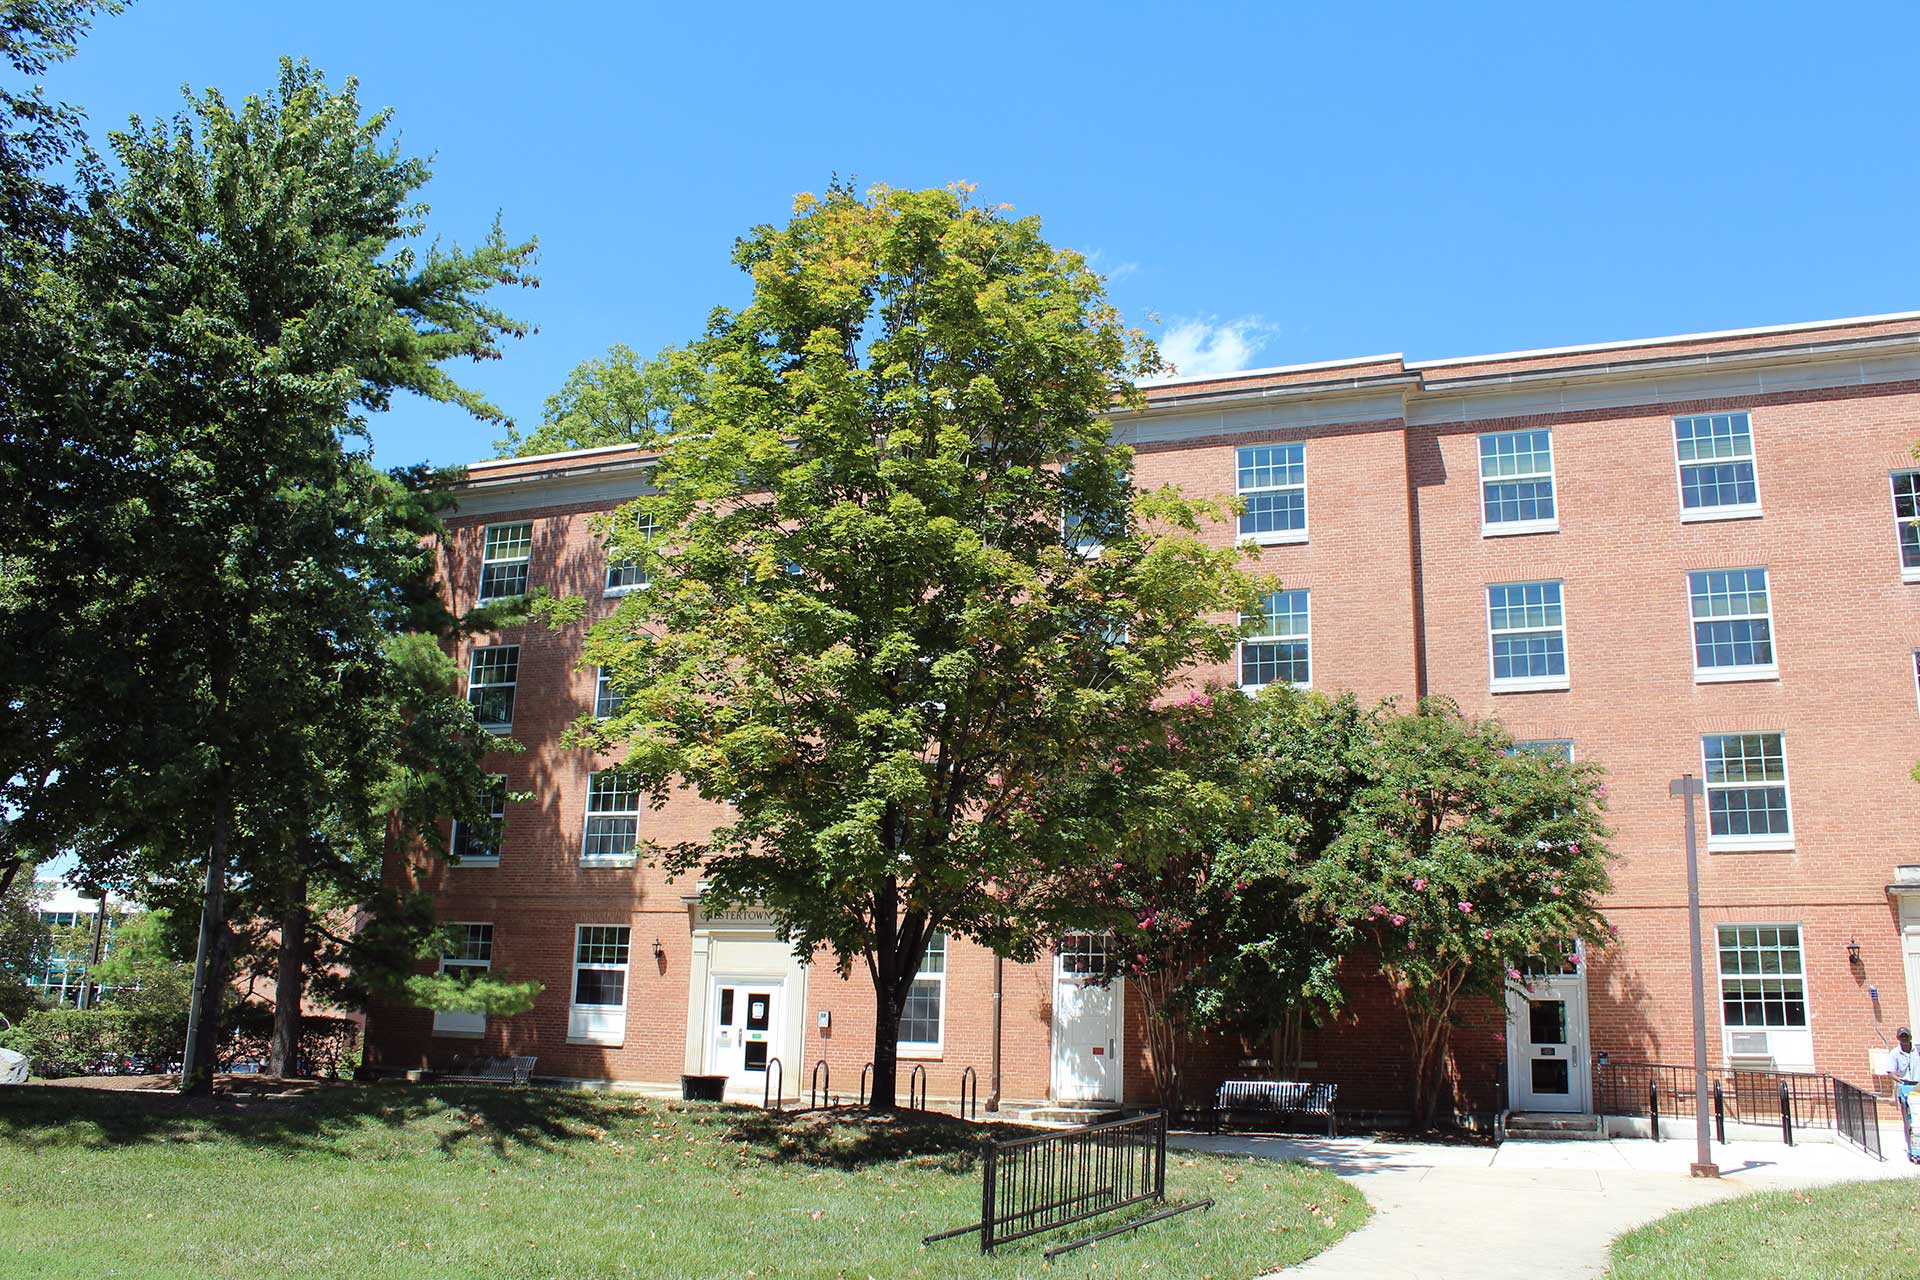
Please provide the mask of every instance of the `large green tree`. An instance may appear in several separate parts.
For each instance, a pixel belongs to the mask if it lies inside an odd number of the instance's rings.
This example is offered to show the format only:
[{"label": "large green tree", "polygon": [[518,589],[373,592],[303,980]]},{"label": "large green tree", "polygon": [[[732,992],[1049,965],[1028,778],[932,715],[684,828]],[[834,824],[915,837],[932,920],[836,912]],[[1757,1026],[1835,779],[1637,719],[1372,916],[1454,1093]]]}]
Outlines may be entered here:
[{"label": "large green tree", "polygon": [[560,389],[545,401],[542,424],[523,436],[509,426],[506,436],[494,443],[502,456],[521,456],[625,444],[652,444],[671,430],[675,409],[685,404],[690,389],[687,366],[670,352],[651,360],[642,360],[628,347],[615,343],[604,356],[583,361],[568,376]]},{"label": "large green tree", "polygon": [[94,173],[88,215],[75,229],[78,291],[102,334],[89,391],[117,503],[97,565],[99,612],[89,621],[119,666],[101,692],[115,713],[84,740],[112,855],[89,872],[178,885],[202,878],[200,955],[184,1089],[207,1089],[225,984],[229,874],[298,905],[302,873],[365,812],[359,801],[379,781],[367,734],[390,701],[385,646],[429,611],[411,486],[368,467],[364,422],[399,390],[459,405],[485,421],[502,415],[442,367],[454,358],[491,359],[521,327],[486,300],[493,287],[526,283],[533,245],[509,243],[497,225],[472,251],[423,246],[427,165],[392,142],[389,112],[362,113],[353,81],[336,90],[306,64],[283,62],[276,90],[235,105],[209,91],[173,120],[137,123],[109,138],[119,174]]},{"label": "large green tree", "polygon": [[1175,674],[1228,653],[1251,590],[1234,549],[1208,543],[1201,526],[1221,509],[1172,491],[1135,492],[1126,448],[1111,442],[1108,410],[1137,400],[1136,380],[1158,367],[1152,345],[1125,327],[1083,258],[1047,244],[1038,222],[974,203],[966,189],[856,192],[838,185],[821,197],[802,196],[788,225],[757,227],[735,249],[754,291],[745,309],[716,311],[705,336],[669,358],[688,393],[660,450],[655,494],[636,500],[613,525],[609,554],[640,560],[653,580],[590,632],[585,652],[627,697],[614,719],[578,729],[579,741],[626,752],[623,773],[658,805],[679,784],[733,807],[707,840],[661,850],[671,871],[705,879],[716,901],[764,904],[802,957],[826,949],[844,971],[864,963],[876,993],[874,1106],[894,1106],[898,1022],[931,933],[942,928],[1013,956],[1031,956],[1062,920],[1084,918],[1092,908],[1061,871],[1106,859],[1097,827],[1061,810],[1055,794],[1141,732]]},{"label": "large green tree", "polygon": [[1532,957],[1561,957],[1575,940],[1600,945],[1608,934],[1599,903],[1610,885],[1604,775],[1592,762],[1571,763],[1555,753],[1521,749],[1497,721],[1468,719],[1446,698],[1428,697],[1408,713],[1379,715],[1366,764],[1367,782],[1357,790],[1337,837],[1321,857],[1303,867],[1309,907],[1333,927],[1343,949],[1372,951],[1402,1005],[1412,1042],[1411,1097],[1415,1125],[1431,1125],[1445,1096],[1452,1029],[1469,997],[1500,998],[1507,983],[1522,977]]}]

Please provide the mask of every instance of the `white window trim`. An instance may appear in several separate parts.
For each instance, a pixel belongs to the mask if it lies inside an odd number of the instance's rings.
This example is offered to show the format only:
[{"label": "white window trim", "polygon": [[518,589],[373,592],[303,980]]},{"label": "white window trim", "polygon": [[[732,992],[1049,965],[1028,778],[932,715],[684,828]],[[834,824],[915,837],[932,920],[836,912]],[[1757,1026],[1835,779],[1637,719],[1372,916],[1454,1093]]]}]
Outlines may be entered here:
[{"label": "white window trim", "polygon": [[[463,856],[449,864],[455,868],[470,867],[497,867],[500,863],[499,846],[496,842],[495,853],[489,856]],[[457,848],[460,824],[456,818],[453,822],[449,838],[449,849]],[[505,775],[490,775],[490,778],[497,780],[502,784],[503,796],[499,818],[504,832],[505,808],[504,789]]]},{"label": "white window trim", "polygon": [[[1474,438],[1480,477],[1478,491],[1482,538],[1559,532],[1560,495],[1557,480],[1557,458],[1555,454],[1551,428],[1482,432]],[[1489,523],[1486,518],[1485,486],[1489,481],[1484,469],[1485,455],[1480,450],[1480,441],[1488,436],[1530,434],[1536,430],[1545,430],[1548,438],[1548,467],[1544,473],[1534,472],[1523,475],[1494,477],[1495,483],[1538,479],[1543,475],[1551,484],[1555,516],[1544,519]]]},{"label": "white window trim", "polygon": [[[531,589],[530,566],[535,530],[535,522],[528,520],[512,520],[483,526],[481,532],[481,554],[479,578],[476,584],[476,605],[518,598],[518,593],[513,595],[493,596],[483,594],[487,568],[493,565],[527,564],[529,568],[528,588]],[[528,555],[499,559],[489,559],[486,552],[488,534],[494,529],[515,527],[525,525],[528,530]]]},{"label": "white window trim", "polygon": [[[1254,445],[1236,446],[1234,454],[1235,482],[1235,493],[1238,498],[1254,494],[1280,493],[1298,488],[1301,494],[1303,523],[1301,529],[1260,533],[1238,533],[1237,528],[1239,517],[1235,517],[1237,542],[1244,545],[1269,546],[1304,544],[1308,542],[1311,523],[1311,510],[1307,464],[1303,441],[1272,441]],[[1297,444],[1301,447],[1301,469],[1302,479],[1299,485],[1280,485],[1246,489],[1241,487],[1239,455],[1242,448],[1283,447]]]},{"label": "white window trim", "polygon": [[[1707,825],[1706,846],[1709,852],[1775,852],[1790,851],[1795,848],[1795,824],[1791,796],[1790,780],[1791,776],[1785,730],[1779,731],[1783,777],[1781,781],[1789,828],[1786,833],[1755,836],[1714,836],[1711,831],[1710,793],[1716,784],[1710,784],[1705,745],[1706,737],[1744,736],[1751,733],[1774,733],[1770,730],[1744,730],[1740,731],[1701,734],[1699,740],[1703,808],[1707,810],[1702,816]],[[1725,789],[1741,789],[1772,784],[1718,784]]]},{"label": "white window trim", "polygon": [[[515,644],[499,644],[495,645],[477,645],[470,649],[467,677],[467,694],[469,702],[473,702],[474,689],[509,688],[514,690],[514,712],[518,711],[517,684],[520,645]],[[509,682],[489,682],[476,684],[474,676],[479,654],[499,649],[513,649],[515,653],[514,681]],[[514,722],[511,718],[502,722],[480,721],[482,727],[491,731],[511,732]]]},{"label": "white window trim", "polygon": [[1915,683],[1917,706],[1920,706],[1920,648],[1910,651],[1910,667]]},{"label": "white window trim", "polygon": [[[1496,694],[1548,691],[1564,691],[1570,689],[1571,667],[1571,649],[1567,632],[1567,591],[1565,581],[1558,579],[1523,579],[1514,581],[1489,583],[1481,590],[1486,623],[1490,692]],[[1560,588],[1562,621],[1558,629],[1562,638],[1563,662],[1567,671],[1559,676],[1530,677],[1499,679],[1495,677],[1494,639],[1497,634],[1519,633],[1541,629],[1533,628],[1511,628],[1504,632],[1496,633],[1492,625],[1492,606],[1490,592],[1493,587],[1523,586],[1533,582],[1557,584]]]},{"label": "white window trim", "polygon": [[[1312,690],[1315,665],[1312,642],[1312,592],[1310,588],[1291,588],[1279,593],[1284,595],[1296,589],[1306,596],[1306,630],[1303,634],[1240,640],[1235,649],[1235,675],[1238,686],[1245,693],[1256,694],[1268,685],[1239,682],[1241,674],[1245,669],[1245,650],[1250,644],[1255,646],[1304,642],[1307,647],[1308,680],[1304,682],[1286,681],[1290,687],[1300,690]],[[1241,620],[1243,626],[1247,620],[1244,616]]]},{"label": "white window trim", "polygon": [[630,810],[595,810],[591,807],[593,780],[601,771],[597,770],[589,773],[582,830],[582,840],[580,848],[580,865],[586,867],[631,867],[637,865],[637,853],[591,855],[586,852],[591,822],[595,817],[632,817],[635,821],[635,838],[637,846],[644,802],[637,792],[635,797],[637,808]]},{"label": "white window trim", "polygon": [[1753,467],[1755,498],[1752,504],[1739,504],[1690,510],[1684,506],[1683,467],[1693,465],[1711,465],[1699,463],[1684,463],[1678,458],[1677,421],[1682,418],[1712,417],[1712,413],[1671,415],[1668,424],[1668,441],[1675,468],[1676,496],[1681,523],[1691,523],[1759,518],[1763,515],[1756,431],[1752,411],[1726,411],[1743,413],[1748,417],[1750,452],[1747,459]]},{"label": "white window trim", "polygon": [[909,1059],[937,1059],[944,1055],[944,1032],[947,1019],[948,997],[947,973],[951,965],[951,937],[944,929],[939,931],[943,936],[943,962],[941,973],[931,974],[917,970],[913,981],[938,981],[940,988],[938,1040],[930,1041],[914,1041],[902,1039],[897,1043],[899,1056]]},{"label": "white window trim", "polygon": [[1920,566],[1907,567],[1904,563],[1904,559],[1901,555],[1901,541],[1900,536],[1902,520],[1897,513],[1897,507],[1893,495],[1893,485],[1897,477],[1910,474],[1920,475],[1920,468],[1904,468],[1888,471],[1890,506],[1893,512],[1893,523],[1896,535],[1894,548],[1896,560],[1900,562],[1901,579],[1903,583],[1920,583]]},{"label": "white window trim", "polygon": [[[646,581],[626,586],[605,586],[603,592],[604,598],[615,598],[641,591],[648,590],[652,585],[651,574]],[[631,563],[609,559],[606,564],[603,574],[603,583],[609,578],[616,567]],[[650,541],[657,533],[657,522],[649,520],[646,527],[654,531],[644,536]]]},{"label": "white window trim", "polygon": [[[576,923],[573,960],[570,965],[569,982],[569,1021],[566,1043],[618,1047],[624,1046],[627,1016],[630,1000],[632,933],[631,922],[619,923]],[[629,960],[624,964],[601,963],[582,963],[579,959],[581,930],[590,929],[627,929]],[[577,1002],[578,976],[583,969],[602,970],[618,970],[621,975],[621,1003],[617,1005],[583,1005]],[[620,1012],[620,1026],[617,1034],[603,1032],[597,1034],[581,1027],[581,1020],[574,1016],[581,1010],[603,1011],[617,1008]]]},{"label": "white window trim", "polygon": [[[1774,588],[1770,565],[1746,565],[1689,571],[1684,576],[1689,607],[1688,616],[1688,644],[1693,667],[1693,677],[1696,684],[1736,683],[1779,679],[1778,656],[1778,637],[1772,608]],[[1769,646],[1776,660],[1769,664],[1703,668],[1699,666],[1695,624],[1702,620],[1694,616],[1691,577],[1692,572],[1750,571],[1757,568],[1764,573],[1766,584],[1767,609],[1764,615],[1740,615],[1717,619],[1710,616],[1706,621],[1750,620],[1764,616],[1768,629]]]},{"label": "white window trim", "polygon": [[596,667],[596,680],[594,696],[593,719],[598,720],[611,719],[611,713],[602,713],[601,708],[603,703],[608,681],[608,677],[604,667]]},{"label": "white window trim", "polygon": [[[432,1035],[437,1038],[466,1039],[483,1039],[486,1029],[486,1015],[455,1011],[433,1010]],[[444,976],[450,968],[476,969],[490,972],[492,959],[482,961],[443,957],[437,971]],[[470,924],[491,924],[491,922],[452,922],[464,927]],[[478,1018],[478,1025],[474,1026],[469,1020]],[[443,1019],[453,1020],[443,1025]]]},{"label": "white window trim", "polygon": [[[1806,927],[1799,921],[1720,920],[1713,922],[1713,945],[1716,956],[1716,992],[1720,1003],[1719,1016],[1724,1034],[1758,1030],[1766,1032],[1810,1033],[1814,1022],[1811,991],[1812,984],[1808,970],[1809,945]],[[1720,928],[1751,929],[1793,929],[1798,933],[1801,964],[1801,973],[1794,975],[1781,974],[1775,976],[1799,978],[1802,987],[1801,998],[1805,1020],[1801,1026],[1730,1027],[1725,1021],[1725,980],[1728,976],[1722,966],[1718,937]],[[1749,975],[1733,974],[1733,978],[1738,981]]]}]

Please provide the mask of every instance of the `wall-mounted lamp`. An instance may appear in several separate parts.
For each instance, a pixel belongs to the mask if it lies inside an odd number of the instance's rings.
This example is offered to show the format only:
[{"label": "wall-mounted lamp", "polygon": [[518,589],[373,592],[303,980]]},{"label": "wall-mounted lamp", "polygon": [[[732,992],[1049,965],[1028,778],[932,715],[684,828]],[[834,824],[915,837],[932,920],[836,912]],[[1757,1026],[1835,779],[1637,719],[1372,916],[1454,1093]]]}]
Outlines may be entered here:
[{"label": "wall-mounted lamp", "polygon": [[1856,940],[1850,937],[1847,947],[1848,960],[1850,965],[1858,965],[1860,961],[1860,946]]},{"label": "wall-mounted lamp", "polygon": [[653,954],[656,960],[660,960],[665,958],[665,953],[660,938],[656,937],[653,943],[652,948]]}]

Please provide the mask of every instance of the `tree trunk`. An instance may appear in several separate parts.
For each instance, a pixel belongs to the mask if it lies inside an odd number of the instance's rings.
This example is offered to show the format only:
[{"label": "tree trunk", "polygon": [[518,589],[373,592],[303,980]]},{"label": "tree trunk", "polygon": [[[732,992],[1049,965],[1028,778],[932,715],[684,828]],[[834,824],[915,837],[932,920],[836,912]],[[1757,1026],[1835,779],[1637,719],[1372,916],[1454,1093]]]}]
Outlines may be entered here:
[{"label": "tree trunk", "polygon": [[892,1112],[897,1110],[897,1078],[899,1019],[903,1004],[894,990],[884,989],[881,975],[876,972],[876,1017],[872,1092],[869,1102],[870,1109],[877,1112]]},{"label": "tree trunk", "polygon": [[181,1091],[185,1095],[208,1096],[212,1093],[226,984],[225,976],[227,947],[224,902],[232,811],[228,766],[223,760],[217,776],[214,814],[183,1065]]},{"label": "tree trunk", "polygon": [[307,875],[303,867],[296,871],[279,923],[280,934],[276,972],[274,1027],[270,1055],[270,1072],[277,1077],[286,1078],[299,1074],[299,1049],[303,1022],[301,1009],[308,947],[309,906],[307,900]]}]

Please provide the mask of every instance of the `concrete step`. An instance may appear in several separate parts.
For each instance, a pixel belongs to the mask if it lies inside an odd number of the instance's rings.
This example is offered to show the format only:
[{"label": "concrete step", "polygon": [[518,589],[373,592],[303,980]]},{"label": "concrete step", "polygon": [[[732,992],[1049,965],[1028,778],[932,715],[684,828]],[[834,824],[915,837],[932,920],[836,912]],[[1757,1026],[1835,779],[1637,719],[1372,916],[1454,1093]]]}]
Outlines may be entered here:
[{"label": "concrete step", "polygon": [[1053,1126],[1071,1126],[1096,1123],[1121,1118],[1122,1110],[1119,1106],[1097,1104],[1082,1106],[1048,1104],[1029,1107],[1003,1107],[1003,1115],[1022,1123]]},{"label": "concrete step", "polygon": [[1565,1113],[1533,1113],[1515,1112],[1508,1116],[1506,1122],[1506,1136],[1508,1140],[1605,1140],[1605,1125],[1599,1116]]}]

